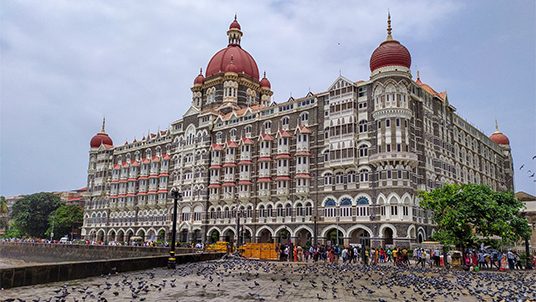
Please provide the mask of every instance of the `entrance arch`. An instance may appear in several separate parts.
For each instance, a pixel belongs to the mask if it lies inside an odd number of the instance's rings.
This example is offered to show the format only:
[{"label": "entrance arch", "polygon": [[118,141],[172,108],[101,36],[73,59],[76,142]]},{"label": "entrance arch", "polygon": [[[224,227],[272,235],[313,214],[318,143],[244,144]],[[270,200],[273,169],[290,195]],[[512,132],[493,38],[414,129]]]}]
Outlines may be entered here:
[{"label": "entrance arch", "polygon": [[331,245],[337,245],[342,246],[344,241],[344,235],[342,231],[337,228],[332,228],[326,231],[325,240],[330,241]]},{"label": "entrance arch", "polygon": [[289,243],[291,235],[289,228],[283,227],[276,231],[276,237],[277,243],[281,243],[285,244]]},{"label": "entrance arch", "polygon": [[384,244],[389,245],[393,244],[393,231],[390,227],[386,227],[383,232]]},{"label": "entrance arch", "polygon": [[188,242],[188,230],[186,229],[182,229],[180,232],[179,238],[179,242]]},{"label": "entrance arch", "polygon": [[219,241],[220,236],[220,232],[216,229],[212,229],[214,230],[209,231],[208,241],[212,244],[213,243],[217,243],[215,242]]},{"label": "entrance arch", "polygon": [[154,229],[150,229],[147,233],[147,241],[156,241],[156,233]]},{"label": "entrance arch", "polygon": [[145,230],[141,229],[139,229],[136,233],[137,236],[142,238],[145,243],[146,240],[146,234]]},{"label": "entrance arch", "polygon": [[265,227],[266,228],[263,228],[259,231],[257,236],[258,238],[258,242],[261,243],[269,243],[273,242],[272,234],[271,230]]},{"label": "entrance arch", "polygon": [[308,228],[304,227],[302,227],[295,232],[296,242],[297,245],[304,247],[310,246],[312,243],[312,233]]},{"label": "entrance arch", "polygon": [[134,231],[132,229],[128,229],[130,230],[127,230],[126,236],[126,240],[127,244],[130,244],[131,240],[131,237],[135,236],[134,235]]},{"label": "entrance arch", "polygon": [[358,227],[348,233],[350,238],[350,243],[355,244],[361,244],[362,247],[370,247],[370,231],[360,227]]},{"label": "entrance arch", "polygon": [[229,227],[223,231],[223,233],[224,241],[229,242],[234,242],[235,234],[235,232],[233,228]]},{"label": "entrance arch", "polygon": [[165,236],[166,234],[165,229],[160,229],[158,232],[157,236],[157,240],[161,242],[167,241],[166,240]]},{"label": "entrance arch", "polygon": [[242,233],[243,237],[242,239],[243,243],[251,243],[252,241],[252,234],[250,229],[246,228],[242,228]]},{"label": "entrance arch", "polygon": [[197,229],[193,231],[193,234],[192,241],[196,243],[202,242],[202,238],[201,231],[200,229]]},{"label": "entrance arch", "polygon": [[103,231],[102,229],[97,232],[97,242],[104,242],[105,240],[105,234],[104,229]]},{"label": "entrance arch", "polygon": [[123,230],[121,229],[117,232],[116,237],[116,239],[115,239],[118,243],[123,244],[125,240],[125,234]]},{"label": "entrance arch", "polygon": [[108,232],[108,236],[106,237],[108,237],[107,241],[110,242],[115,241],[116,237],[116,233],[115,230],[111,230]]}]

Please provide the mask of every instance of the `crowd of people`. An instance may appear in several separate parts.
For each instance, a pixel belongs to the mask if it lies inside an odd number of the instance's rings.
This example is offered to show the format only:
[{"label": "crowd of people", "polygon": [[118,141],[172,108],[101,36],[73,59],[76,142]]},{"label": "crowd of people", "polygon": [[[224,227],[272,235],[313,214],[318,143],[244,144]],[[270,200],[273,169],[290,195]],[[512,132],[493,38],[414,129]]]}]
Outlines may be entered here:
[{"label": "crowd of people", "polygon": [[[420,267],[451,267],[453,263],[468,270],[516,270],[525,269],[525,262],[516,251],[509,250],[504,252],[493,250],[467,250],[464,260],[461,252],[454,251],[448,252],[439,248],[423,248],[417,247],[412,250],[402,247],[393,247],[363,248],[358,245],[353,245],[345,247],[341,247],[337,245],[323,245],[303,247],[299,245],[287,244],[279,244],[275,246],[280,261],[301,262],[323,262],[332,264],[359,263],[371,265],[391,264],[397,266],[407,266],[414,265]],[[536,270],[536,252],[531,258],[532,268]]]}]

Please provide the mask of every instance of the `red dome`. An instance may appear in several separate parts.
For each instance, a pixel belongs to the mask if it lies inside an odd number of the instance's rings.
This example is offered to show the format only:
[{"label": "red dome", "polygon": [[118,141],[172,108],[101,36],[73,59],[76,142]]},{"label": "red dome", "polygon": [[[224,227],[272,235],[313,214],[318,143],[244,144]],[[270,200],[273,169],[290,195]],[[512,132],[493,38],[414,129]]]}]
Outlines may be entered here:
[{"label": "red dome", "polygon": [[264,73],[264,75],[260,82],[261,89],[262,88],[266,88],[271,89],[271,85],[270,81],[266,78],[266,73]]},{"label": "red dome", "polygon": [[247,75],[256,80],[260,79],[259,78],[259,73],[257,65],[255,61],[251,55],[246,51],[242,49],[239,45],[229,45],[229,46],[217,52],[210,60],[206,69],[206,76],[207,78],[219,73],[224,72],[231,61],[231,56],[233,59],[233,64],[236,68],[236,73],[243,73]]},{"label": "red dome", "polygon": [[93,148],[98,148],[103,144],[109,146],[113,146],[113,143],[111,138],[107,134],[103,132],[99,132],[91,139],[90,143],[90,147]]},{"label": "red dome", "polygon": [[202,73],[202,70],[200,70],[200,72],[198,76],[194,79],[194,85],[198,84],[201,85],[203,84],[205,79]]},{"label": "red dome", "polygon": [[234,21],[230,24],[229,29],[236,29],[241,30],[241,27],[236,18],[236,15]]},{"label": "red dome", "polygon": [[497,144],[502,145],[509,145],[509,141],[508,137],[501,132],[497,131],[495,131],[490,137],[491,140]]},{"label": "red dome", "polygon": [[377,47],[374,51],[370,59],[370,68],[371,72],[379,68],[387,66],[403,66],[409,69],[411,65],[411,56],[407,48],[395,40],[386,40]]}]

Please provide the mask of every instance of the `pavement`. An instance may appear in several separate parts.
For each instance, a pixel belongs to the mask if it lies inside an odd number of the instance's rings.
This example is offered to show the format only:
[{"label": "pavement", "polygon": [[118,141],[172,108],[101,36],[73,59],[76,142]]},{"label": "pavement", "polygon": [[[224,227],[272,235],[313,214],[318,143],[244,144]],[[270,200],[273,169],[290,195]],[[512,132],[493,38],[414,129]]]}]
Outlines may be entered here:
[{"label": "pavement", "polygon": [[0,291],[0,300],[5,301],[182,301],[358,301],[399,301],[403,302],[432,301],[536,301],[536,272],[532,271],[494,272],[469,272],[436,268],[395,267],[390,265],[372,266],[363,266],[359,264],[333,265],[322,263],[293,263],[257,261],[233,258],[229,259],[179,265],[174,271],[164,268],[117,274],[58,283],[21,287]]}]

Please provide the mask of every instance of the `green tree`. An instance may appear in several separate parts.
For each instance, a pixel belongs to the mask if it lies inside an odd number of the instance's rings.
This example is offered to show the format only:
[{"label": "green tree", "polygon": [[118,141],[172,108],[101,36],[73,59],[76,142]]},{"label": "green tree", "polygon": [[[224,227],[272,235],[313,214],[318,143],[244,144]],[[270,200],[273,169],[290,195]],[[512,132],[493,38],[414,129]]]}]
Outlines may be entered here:
[{"label": "green tree", "polygon": [[0,196],[0,229],[3,229],[8,227],[9,218],[8,214],[9,209],[8,208],[7,201],[4,196]]},{"label": "green tree", "polygon": [[48,216],[61,205],[60,199],[56,194],[43,192],[26,196],[16,202],[13,206],[12,213],[13,225],[23,234],[29,236],[43,238],[48,227]]},{"label": "green tree", "polygon": [[80,206],[76,205],[62,205],[55,210],[55,211],[51,213],[48,220],[49,222],[49,226],[46,232],[47,238],[53,231],[54,235],[54,239],[58,239],[62,236],[70,234],[74,228],[77,228],[81,226],[83,222],[83,210]]},{"label": "green tree", "polygon": [[485,185],[467,184],[448,184],[428,192],[419,192],[421,200],[420,204],[423,208],[433,210],[433,218],[438,227],[433,238],[445,244],[460,246],[462,250],[466,247],[475,246],[484,239],[499,236],[505,243],[510,244],[521,238],[530,236],[530,228],[526,219],[520,216],[520,211],[525,205],[517,200],[511,192],[495,192]]}]

